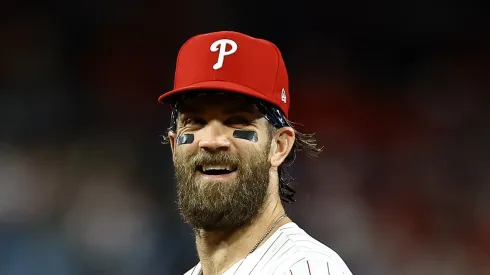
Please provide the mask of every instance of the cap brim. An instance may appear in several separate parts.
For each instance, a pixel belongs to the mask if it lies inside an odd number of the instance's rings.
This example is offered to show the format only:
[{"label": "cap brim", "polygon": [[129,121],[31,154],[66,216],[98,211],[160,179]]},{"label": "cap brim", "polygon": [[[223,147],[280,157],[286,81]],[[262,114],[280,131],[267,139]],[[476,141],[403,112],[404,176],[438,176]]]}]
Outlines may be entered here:
[{"label": "cap brim", "polygon": [[265,96],[261,93],[251,88],[245,86],[230,82],[220,81],[205,81],[173,90],[163,94],[157,99],[161,103],[166,103],[170,104],[174,103],[176,99],[181,93],[189,91],[198,90],[219,90],[246,95],[252,97],[260,99],[275,105],[275,103],[269,98]]}]

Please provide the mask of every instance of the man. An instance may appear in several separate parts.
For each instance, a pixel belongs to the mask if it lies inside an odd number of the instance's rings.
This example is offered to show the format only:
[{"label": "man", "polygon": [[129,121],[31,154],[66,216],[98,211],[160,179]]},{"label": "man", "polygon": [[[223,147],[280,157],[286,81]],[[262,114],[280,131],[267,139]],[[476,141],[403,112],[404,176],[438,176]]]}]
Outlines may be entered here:
[{"label": "man", "polygon": [[273,43],[237,32],[225,31],[194,36],[185,43],[178,54],[175,75],[174,90],[159,96],[159,102],[172,104],[171,126],[164,140],[171,145],[177,183],[179,209],[185,221],[193,227],[200,262],[184,275],[247,274],[314,274],[347,275],[351,273],[341,258],[332,250],[308,235],[286,215],[282,203],[293,203],[294,191],[289,184],[283,165],[291,164],[299,150],[314,155],[320,152],[312,135],[305,135],[295,130],[287,118],[290,104],[287,70],[279,50]]}]

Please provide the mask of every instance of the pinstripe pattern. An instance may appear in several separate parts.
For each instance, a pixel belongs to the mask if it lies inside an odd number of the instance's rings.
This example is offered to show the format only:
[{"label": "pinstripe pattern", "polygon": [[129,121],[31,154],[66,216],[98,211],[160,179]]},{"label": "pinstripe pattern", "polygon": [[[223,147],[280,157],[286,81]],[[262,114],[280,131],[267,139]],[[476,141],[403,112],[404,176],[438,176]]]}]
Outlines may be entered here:
[{"label": "pinstripe pattern", "polygon": [[[290,222],[281,227],[254,252],[236,263],[222,275],[353,275],[339,255],[331,249],[310,236],[303,230],[294,223]],[[199,274],[201,267],[200,262],[184,275],[195,275]]]}]

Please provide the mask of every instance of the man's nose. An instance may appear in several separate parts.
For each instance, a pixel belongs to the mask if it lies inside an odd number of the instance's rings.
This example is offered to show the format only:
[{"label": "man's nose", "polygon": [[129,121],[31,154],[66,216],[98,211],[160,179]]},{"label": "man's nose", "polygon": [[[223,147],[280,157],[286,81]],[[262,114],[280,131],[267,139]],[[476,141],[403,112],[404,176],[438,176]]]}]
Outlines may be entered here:
[{"label": "man's nose", "polygon": [[214,152],[215,151],[224,151],[228,150],[230,146],[230,142],[225,133],[224,125],[217,121],[212,121],[207,124],[205,128],[201,130],[202,132],[202,137],[199,142],[199,147],[205,150]]}]

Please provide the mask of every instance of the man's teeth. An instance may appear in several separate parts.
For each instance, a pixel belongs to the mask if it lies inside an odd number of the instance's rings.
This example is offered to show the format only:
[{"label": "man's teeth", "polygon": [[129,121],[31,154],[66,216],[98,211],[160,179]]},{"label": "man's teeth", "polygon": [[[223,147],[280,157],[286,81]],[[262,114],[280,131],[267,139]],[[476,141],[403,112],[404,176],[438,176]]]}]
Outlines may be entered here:
[{"label": "man's teeth", "polygon": [[214,171],[218,170],[227,171],[231,171],[231,167],[227,166],[203,166],[203,168],[202,168],[204,172],[209,171]]}]

